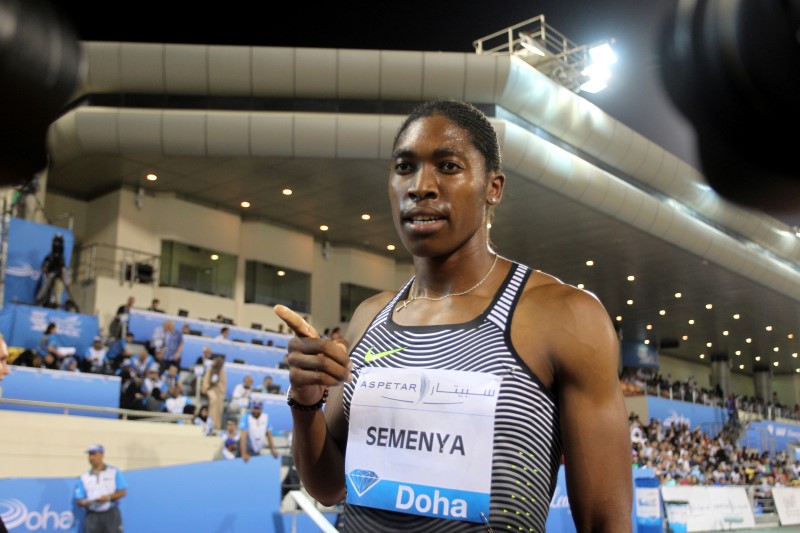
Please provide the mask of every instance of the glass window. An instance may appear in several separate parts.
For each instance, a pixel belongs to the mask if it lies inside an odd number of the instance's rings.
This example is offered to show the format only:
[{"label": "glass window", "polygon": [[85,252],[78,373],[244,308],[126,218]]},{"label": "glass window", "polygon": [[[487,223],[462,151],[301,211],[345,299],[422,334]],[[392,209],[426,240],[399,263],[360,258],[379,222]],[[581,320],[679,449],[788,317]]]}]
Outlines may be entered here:
[{"label": "glass window", "polygon": [[382,291],[361,286],[349,283],[342,283],[341,286],[340,308],[341,322],[349,322],[359,304],[364,300]]},{"label": "glass window", "polygon": [[311,275],[307,273],[293,270],[284,267],[248,260],[246,264],[245,277],[245,303],[255,303],[272,306],[282,304],[299,313],[308,313],[310,309]]},{"label": "glass window", "polygon": [[233,298],[235,282],[237,256],[173,241],[162,241],[160,280],[160,286],[180,288],[224,297]]}]

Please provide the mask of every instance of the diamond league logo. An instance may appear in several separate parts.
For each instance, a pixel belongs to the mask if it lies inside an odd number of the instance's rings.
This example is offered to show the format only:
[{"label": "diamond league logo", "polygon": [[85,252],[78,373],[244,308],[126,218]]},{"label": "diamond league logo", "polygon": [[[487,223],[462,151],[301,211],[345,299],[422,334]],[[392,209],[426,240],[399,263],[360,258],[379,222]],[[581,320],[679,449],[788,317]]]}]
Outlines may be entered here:
[{"label": "diamond league logo", "polygon": [[377,484],[380,480],[379,476],[374,472],[370,470],[354,469],[347,475],[356,492],[359,497],[363,496],[366,492]]},{"label": "diamond league logo", "polygon": [[45,504],[40,512],[34,511],[29,511],[26,505],[21,501],[17,499],[0,499],[0,516],[6,528],[10,531],[18,527],[23,527],[22,531],[35,531],[45,529],[70,529],[74,524],[74,514],[70,511],[57,512],[50,510],[50,504]]}]

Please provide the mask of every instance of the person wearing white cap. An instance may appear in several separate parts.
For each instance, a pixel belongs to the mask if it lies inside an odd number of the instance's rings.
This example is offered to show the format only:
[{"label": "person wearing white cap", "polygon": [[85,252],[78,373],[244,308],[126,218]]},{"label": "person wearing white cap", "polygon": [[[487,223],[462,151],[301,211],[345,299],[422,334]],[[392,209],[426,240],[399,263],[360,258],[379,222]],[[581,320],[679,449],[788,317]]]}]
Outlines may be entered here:
[{"label": "person wearing white cap", "polygon": [[104,448],[102,444],[93,444],[87,448],[88,457],[91,468],[80,477],[74,491],[74,496],[76,503],[87,511],[84,523],[84,533],[122,532],[123,528],[121,513],[119,507],[119,500],[127,495],[127,485],[119,469],[104,462]]},{"label": "person wearing white cap", "polygon": [[103,338],[99,336],[94,337],[92,345],[88,347],[84,357],[87,372],[102,373],[108,349],[103,342]]}]

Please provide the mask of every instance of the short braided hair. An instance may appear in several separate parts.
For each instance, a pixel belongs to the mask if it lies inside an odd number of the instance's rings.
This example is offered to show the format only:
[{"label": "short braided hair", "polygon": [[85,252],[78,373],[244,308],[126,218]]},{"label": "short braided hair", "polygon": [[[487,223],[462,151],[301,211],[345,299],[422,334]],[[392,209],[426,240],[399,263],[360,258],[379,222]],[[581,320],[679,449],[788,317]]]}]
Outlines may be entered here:
[{"label": "short braided hair", "polygon": [[498,138],[496,132],[485,114],[470,103],[456,100],[440,99],[426,102],[416,107],[407,117],[401,125],[395,137],[393,146],[396,147],[399,138],[412,123],[420,118],[438,115],[444,116],[469,133],[472,143],[483,156],[487,172],[494,173],[502,173],[502,161]]}]

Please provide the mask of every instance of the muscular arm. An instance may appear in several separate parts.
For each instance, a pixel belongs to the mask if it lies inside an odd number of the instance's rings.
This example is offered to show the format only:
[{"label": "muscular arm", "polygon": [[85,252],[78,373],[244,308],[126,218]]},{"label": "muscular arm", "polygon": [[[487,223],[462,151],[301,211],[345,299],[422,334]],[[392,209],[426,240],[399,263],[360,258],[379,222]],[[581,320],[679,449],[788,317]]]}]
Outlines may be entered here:
[{"label": "muscular arm", "polygon": [[607,313],[598,300],[587,293],[564,286],[560,297],[559,330],[551,339],[554,356],[554,390],[559,401],[567,490],[574,520],[579,532],[595,532],[618,533],[631,531],[632,484],[631,447],[626,410],[618,380],[619,345],[617,337]]},{"label": "muscular arm", "polygon": [[[344,345],[324,339],[320,339],[316,331],[287,309],[276,307],[276,312],[297,335],[290,341],[288,362],[290,369],[290,379],[293,396],[301,405],[312,405],[320,399],[325,385],[329,386],[329,397],[324,409],[310,412],[292,409],[293,423],[292,447],[296,467],[304,487],[312,497],[324,505],[335,505],[345,498],[344,458],[347,429],[342,400],[342,385],[350,373],[348,352]],[[356,311],[345,336],[347,346],[360,337],[372,318],[386,300],[379,295],[362,303]]]},{"label": "muscular arm", "polygon": [[512,339],[517,350],[531,369],[553,393],[559,406],[561,432],[568,495],[574,521],[578,532],[607,533],[630,533],[632,498],[631,449],[626,410],[618,380],[619,345],[617,337],[607,313],[600,302],[593,295],[565,284],[546,274],[538,273],[532,276],[515,312],[512,327]]}]

